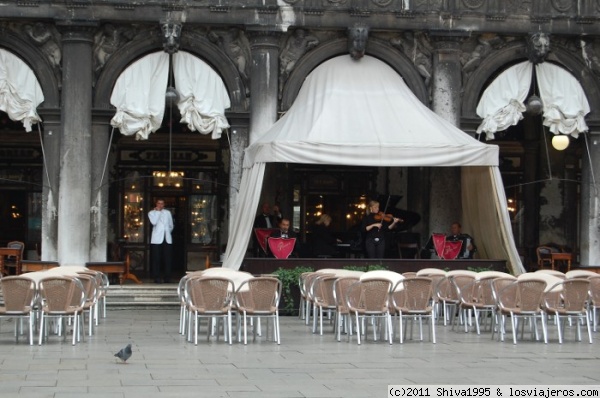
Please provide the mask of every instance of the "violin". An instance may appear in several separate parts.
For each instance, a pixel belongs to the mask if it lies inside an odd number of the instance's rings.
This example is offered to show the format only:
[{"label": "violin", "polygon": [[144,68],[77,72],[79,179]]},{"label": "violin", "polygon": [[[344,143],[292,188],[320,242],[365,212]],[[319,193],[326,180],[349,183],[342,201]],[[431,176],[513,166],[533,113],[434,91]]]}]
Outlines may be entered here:
[{"label": "violin", "polygon": [[377,221],[387,222],[391,222],[395,219],[394,218],[393,214],[385,214],[384,212],[380,212],[376,214],[374,214],[374,219]]}]

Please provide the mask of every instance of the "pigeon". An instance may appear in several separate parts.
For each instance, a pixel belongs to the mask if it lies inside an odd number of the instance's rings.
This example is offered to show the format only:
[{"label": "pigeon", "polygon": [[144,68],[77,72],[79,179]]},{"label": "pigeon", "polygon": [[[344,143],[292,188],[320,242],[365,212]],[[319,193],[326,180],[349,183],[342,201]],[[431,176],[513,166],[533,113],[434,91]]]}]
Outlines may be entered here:
[{"label": "pigeon", "polygon": [[114,354],[115,357],[117,357],[122,360],[123,363],[127,363],[125,362],[131,357],[132,353],[131,344],[128,344],[127,346],[121,349],[118,353]]}]

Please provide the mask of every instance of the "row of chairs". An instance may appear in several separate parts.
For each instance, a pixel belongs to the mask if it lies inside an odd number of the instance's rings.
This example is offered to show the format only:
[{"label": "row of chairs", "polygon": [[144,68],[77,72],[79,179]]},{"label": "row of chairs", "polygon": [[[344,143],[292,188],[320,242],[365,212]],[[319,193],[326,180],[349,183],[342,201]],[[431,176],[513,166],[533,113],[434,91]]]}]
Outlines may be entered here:
[{"label": "row of chairs", "polygon": [[545,319],[552,317],[557,325],[559,344],[563,341],[565,319],[571,324],[577,319],[577,336],[581,341],[580,324],[587,324],[590,344],[592,342],[590,323],[596,328],[596,315],[600,302],[600,275],[574,270],[560,278],[557,272],[540,272],[524,274],[518,278],[508,274],[494,271],[475,272],[464,270],[446,272],[440,270],[428,269],[413,273],[397,274],[396,282],[386,274],[386,278],[367,277],[361,273],[354,275],[341,275],[333,269],[302,274],[299,281],[301,295],[300,316],[309,324],[312,308],[313,333],[316,333],[318,319],[320,335],[323,333],[323,317],[325,313],[335,315],[333,322],[338,342],[343,329],[350,338],[352,331],[351,314],[355,319],[358,343],[365,332],[363,327],[365,319],[370,318],[372,324],[380,324],[376,320],[385,320],[382,330],[386,330],[388,341],[392,342],[391,316],[399,317],[399,339],[403,342],[405,325],[403,321],[407,319],[419,321],[421,341],[423,337],[423,320],[430,322],[431,341],[435,342],[435,320],[440,319],[444,325],[451,324],[453,329],[461,323],[466,333],[474,323],[476,332],[480,334],[480,323],[482,319],[489,320],[492,337],[499,330],[499,340],[504,340],[507,318],[511,318],[513,341],[516,345],[519,322],[522,329],[525,322],[520,322],[524,317],[538,339],[536,320],[543,320],[544,341],[548,341]]},{"label": "row of chairs", "polygon": [[399,274],[386,271],[376,271],[368,274],[350,271],[331,273],[318,272],[302,274],[299,281],[302,299],[300,312],[302,317],[309,323],[312,307],[313,333],[317,331],[317,317],[319,321],[319,333],[323,335],[323,318],[325,313],[334,314],[334,329],[337,341],[341,341],[341,332],[346,331],[349,340],[353,333],[353,328],[356,333],[357,343],[361,345],[361,335],[368,336],[368,326],[373,326],[373,336],[376,340],[382,332],[391,345],[394,337],[392,322],[392,316],[398,317],[399,326],[399,337],[401,344],[404,340],[405,328],[405,320],[418,320],[421,339],[423,339],[423,321],[429,319],[431,340],[435,343],[435,326],[433,321],[434,313],[432,303],[434,279],[425,277],[416,277],[404,278]]},{"label": "row of chairs", "polygon": [[[238,271],[219,269],[215,272],[209,270],[188,274],[181,279],[178,288],[181,306],[180,319],[180,334],[187,336],[188,341],[193,341],[197,345],[201,319],[207,319],[207,340],[214,335],[219,336],[221,324],[225,340],[232,345],[232,315],[235,314],[238,342],[242,341],[243,330],[243,343],[247,345],[248,325],[252,326],[253,338],[261,334],[261,319],[267,319],[267,339],[269,330],[273,328],[273,339],[280,345],[279,313],[278,309],[282,286],[281,281],[276,278],[267,276],[257,277]],[[239,281],[236,287],[235,281]]]},{"label": "row of chairs", "polygon": [[48,337],[51,328],[59,335],[67,337],[65,333],[67,322],[73,324],[73,336],[72,345],[81,340],[82,330],[87,315],[89,337],[93,334],[93,328],[98,325],[100,316],[106,318],[106,293],[108,286],[108,277],[104,274],[93,270],[79,269],[75,272],[63,273],[57,271],[48,271],[31,273],[14,276],[7,276],[0,279],[0,285],[2,292],[3,304],[0,308],[0,318],[15,318],[20,321],[15,323],[15,337],[17,341],[20,335],[24,334],[24,319],[28,320],[29,343],[33,346],[34,338],[34,331],[38,330],[38,344],[42,345],[43,339]]}]

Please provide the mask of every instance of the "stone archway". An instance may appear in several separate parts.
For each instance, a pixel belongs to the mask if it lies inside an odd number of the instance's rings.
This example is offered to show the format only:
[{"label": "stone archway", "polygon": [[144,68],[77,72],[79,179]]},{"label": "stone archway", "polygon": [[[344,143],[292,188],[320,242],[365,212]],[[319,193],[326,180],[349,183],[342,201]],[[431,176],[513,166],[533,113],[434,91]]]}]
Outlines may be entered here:
[{"label": "stone archway", "polygon": [[[281,110],[286,111],[289,109],[296,97],[305,79],[312,70],[325,61],[331,58],[348,53],[347,44],[347,38],[344,37],[327,42],[315,48],[299,61],[285,85],[283,92],[281,103]],[[416,69],[411,61],[403,54],[383,41],[375,38],[370,38],[367,47],[366,54],[376,57],[389,65],[401,75],[411,90],[424,104],[429,105],[428,93],[423,79]]]},{"label": "stone archway", "polygon": [[[527,184],[522,186],[522,196],[525,209],[534,209],[535,211],[525,211],[522,248],[530,263],[535,257],[535,247],[546,242],[548,236],[553,236],[552,242],[566,245],[575,249],[580,248],[583,260],[585,253],[585,234],[578,232],[572,220],[577,218],[579,206],[581,214],[579,218],[582,226],[587,225],[586,204],[591,195],[587,184],[581,184],[581,202],[576,204],[577,186],[566,182],[577,180],[578,164],[582,164],[583,174],[589,165],[585,152],[574,148],[562,153],[547,148],[548,132],[542,127],[541,120],[526,115],[525,119],[519,123],[524,126],[524,137],[520,144],[523,154],[522,178]],[[525,41],[510,45],[488,56],[465,84],[462,111],[462,124],[474,131],[481,122],[481,118],[475,112],[482,94],[495,76],[514,64],[528,60]],[[578,79],[590,104],[591,111],[586,117],[586,121],[591,128],[598,125],[600,100],[598,84],[581,58],[575,56],[559,43],[554,45],[546,60],[559,66]],[[555,184],[542,181],[545,172],[549,174],[546,178],[555,179]],[[553,233],[550,224],[562,233]],[[544,210],[545,206],[550,207],[554,206],[552,210]],[[581,139],[578,144],[585,146]],[[545,170],[548,163],[550,170]],[[552,169],[554,175],[549,175]]]},{"label": "stone archway", "polygon": [[6,49],[23,60],[32,70],[35,74],[42,89],[45,98],[44,102],[40,104],[40,108],[52,109],[60,107],[60,94],[59,85],[50,63],[40,50],[32,46],[17,36],[5,30],[0,37],[0,46]]},{"label": "stone archway", "polygon": [[[162,51],[162,38],[157,28],[142,40],[133,41],[125,45],[106,62],[104,69],[98,79],[96,86],[97,87],[94,99],[94,105],[96,109],[111,109],[110,98],[115,82],[128,65],[147,54],[158,51]],[[205,38],[182,36],[180,50],[188,52],[196,56],[212,66],[221,77],[229,93],[231,104],[230,112],[245,112],[247,107],[245,95],[246,90],[242,80],[234,64],[219,48]]]}]

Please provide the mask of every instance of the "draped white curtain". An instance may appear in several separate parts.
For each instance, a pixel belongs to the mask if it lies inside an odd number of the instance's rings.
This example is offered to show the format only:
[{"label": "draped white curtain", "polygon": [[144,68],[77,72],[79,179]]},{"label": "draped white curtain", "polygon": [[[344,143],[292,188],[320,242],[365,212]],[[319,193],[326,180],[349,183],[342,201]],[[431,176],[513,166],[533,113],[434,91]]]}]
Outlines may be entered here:
[{"label": "draped white curtain", "polygon": [[461,187],[462,197],[463,229],[470,232],[477,238],[478,254],[480,258],[494,258],[507,259],[507,266],[512,274],[517,275],[525,272],[524,268],[516,247],[511,226],[510,216],[506,206],[507,201],[499,168],[495,166],[488,167],[462,167],[462,183]]},{"label": "draped white curtain", "polygon": [[3,49],[0,49],[0,110],[6,112],[11,120],[16,121],[21,121],[26,131],[29,132],[32,130],[32,125],[41,121],[36,109],[44,100],[42,89],[34,73],[26,63],[13,54]]},{"label": "draped white curtain", "polygon": [[235,208],[232,216],[229,221],[229,237],[225,255],[225,260],[222,266],[226,268],[239,269],[241,266],[252,234],[254,218],[260,199],[266,163],[256,163],[250,168],[244,169],[240,186],[239,199]]},{"label": "draped white curtain", "polygon": [[176,87],[181,96],[178,106],[182,117],[181,122],[186,123],[191,131],[197,131],[203,134],[212,134],[212,139],[220,139],[223,130],[230,127],[223,112],[231,106],[229,97],[225,86],[219,75],[207,64],[191,54],[180,51],[173,55],[173,64]]},{"label": "draped white curtain", "polygon": [[584,118],[590,111],[590,107],[582,87],[575,77],[564,69],[556,65],[547,62],[536,65],[536,75],[542,101],[544,105],[543,116],[543,124],[548,127],[553,134],[561,134],[570,135],[577,139],[579,133],[589,130]]},{"label": "draped white curtain", "polygon": [[163,52],[148,55],[129,66],[119,77],[114,87],[110,100],[111,104],[118,109],[111,121],[112,126],[118,128],[122,134],[128,136],[135,135],[137,139],[147,140],[150,133],[154,132],[160,128],[164,114],[165,104],[165,94],[168,82],[169,62],[169,55]]},{"label": "draped white curtain", "polygon": [[[137,139],[148,139],[149,135],[160,128],[164,116],[165,104],[165,93],[167,88],[169,72],[169,55],[163,51],[146,56],[129,66],[117,80],[110,101],[118,110],[111,121],[112,126],[120,129],[123,135],[135,135]],[[230,127],[224,115],[226,109],[230,107],[230,100],[225,86],[219,75],[209,65],[187,52],[178,52],[173,55],[173,72],[175,80],[175,87],[181,96],[178,106],[182,117],[181,122],[186,123],[191,131],[198,131],[203,134],[212,134],[212,139],[220,139],[223,129]]]},{"label": "draped white curtain", "polygon": [[532,78],[532,63],[528,61],[512,66],[498,76],[487,88],[484,92],[477,107],[476,112],[483,120],[477,130],[477,134],[485,133],[487,141],[493,139],[494,135],[497,131],[502,131],[513,125],[516,125],[523,117],[522,113],[526,110],[524,103],[531,86]]},{"label": "draped white curtain", "polygon": [[[554,134],[566,134],[577,138],[579,133],[589,130],[584,118],[590,111],[590,107],[582,87],[575,77],[560,66],[547,62],[536,64],[536,80],[543,106],[543,123]],[[511,125],[515,125],[523,118],[522,114],[526,109],[524,102],[531,87],[533,66],[529,60],[509,68],[498,76],[488,87],[484,92],[477,107],[476,113],[484,120],[477,129],[477,134],[485,133],[487,141],[493,139],[495,132],[505,130]]]}]

